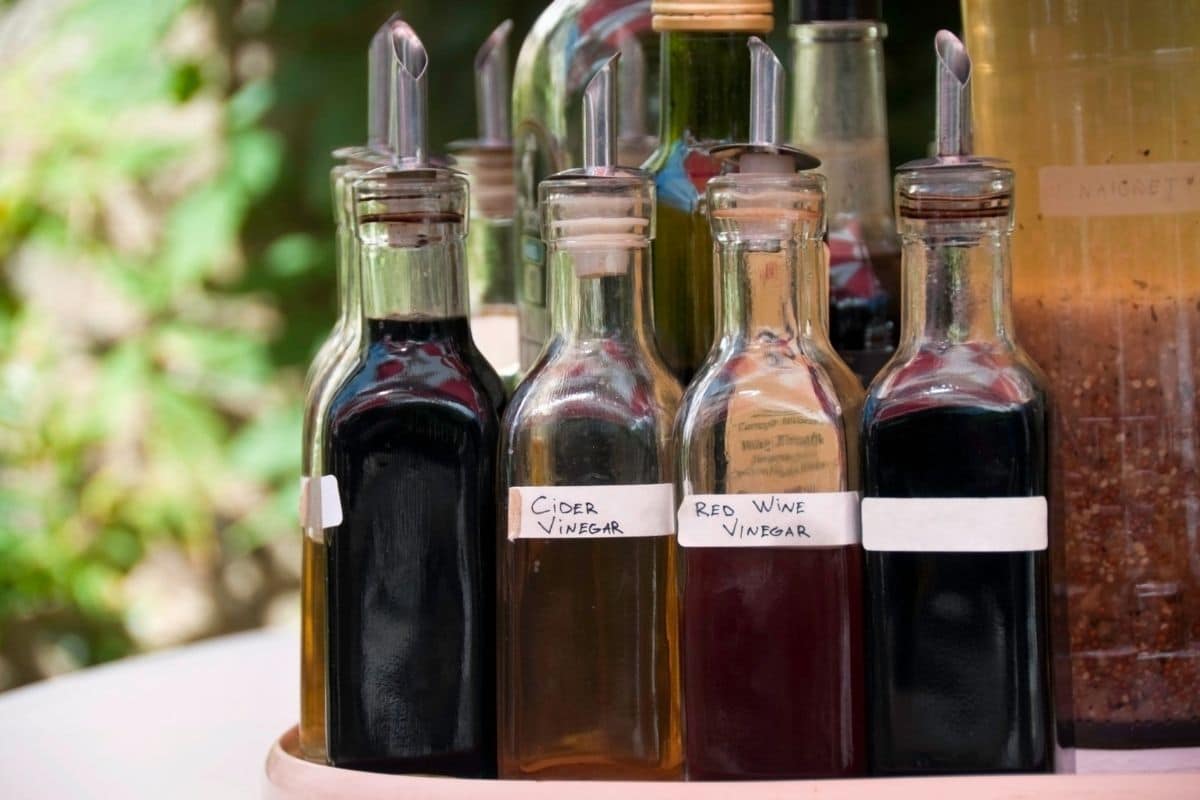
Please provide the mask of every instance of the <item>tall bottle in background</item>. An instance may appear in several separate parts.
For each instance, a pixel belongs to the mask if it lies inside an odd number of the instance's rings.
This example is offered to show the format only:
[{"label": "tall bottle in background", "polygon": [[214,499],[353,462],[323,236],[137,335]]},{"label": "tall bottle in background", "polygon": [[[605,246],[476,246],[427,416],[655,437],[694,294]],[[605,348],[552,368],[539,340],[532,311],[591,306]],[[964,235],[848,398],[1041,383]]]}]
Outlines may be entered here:
[{"label": "tall bottle in background", "polygon": [[585,99],[584,168],[558,174],[541,185],[541,201],[551,280],[554,338],[517,390],[503,421],[500,445],[501,524],[499,528],[500,622],[498,635],[499,757],[501,777],[654,780],[680,776],[681,748],[671,429],[681,390],[657,354],[650,325],[647,285],[654,191],[646,173],[615,167],[614,64],[610,61],[589,85]]},{"label": "tall bottle in background", "polygon": [[338,767],[484,778],[495,773],[494,577],[495,483],[494,458],[503,390],[498,377],[475,348],[467,318],[466,268],[463,260],[468,187],[462,174],[429,165],[425,145],[427,55],[420,41],[405,23],[392,25],[394,111],[391,115],[391,164],[358,177],[352,188],[362,270],[363,330],[358,365],[342,383],[328,411],[326,462],[336,490],[337,524],[327,531],[328,757]]},{"label": "tall bottle in background", "polygon": [[882,0],[791,0],[791,29],[793,81],[789,141],[819,157],[829,182],[828,213],[831,282],[829,328],[834,347],[866,385],[893,353],[900,326],[900,259],[893,218],[888,149],[883,50],[886,27],[882,21]]},{"label": "tall bottle in background", "polygon": [[364,172],[389,161],[388,145],[389,85],[388,75],[391,63],[391,26],[400,19],[396,14],[375,33],[368,54],[368,141],[366,147],[349,147],[336,150],[333,157],[339,162],[331,172],[332,197],[336,230],[336,278],[339,313],[333,329],[314,358],[305,383],[305,410],[302,433],[302,483],[300,517],[303,532],[301,598],[301,705],[299,735],[300,751],[306,759],[322,762],[326,760],[326,656],[325,637],[326,617],[324,493],[332,503],[331,484],[322,478],[325,472],[324,452],[328,433],[325,415],[336,391],[357,361],[362,330],[357,238],[353,230],[349,187]]},{"label": "tall bottle in background", "polygon": [[514,263],[517,254],[514,233],[515,194],[513,164],[512,131],[509,121],[510,91],[508,38],[512,28],[512,20],[506,20],[492,32],[476,54],[475,63],[477,139],[452,142],[449,147],[455,165],[467,174],[471,186],[469,231],[466,244],[470,278],[470,317],[473,336],[487,358],[511,389],[519,370],[519,339],[515,284],[516,274]]},{"label": "tall bottle in background", "polygon": [[717,343],[684,396],[676,427],[679,544],[682,548],[682,655],[687,772],[694,779],[759,779],[837,777],[863,773],[865,762],[857,433],[863,391],[854,385],[845,397],[821,363],[836,359],[816,304],[805,296],[825,287],[802,262],[823,266],[824,177],[795,171],[816,166],[811,156],[778,146],[783,113],[783,68],[764,43],[751,39],[754,67],[750,143],[722,153],[733,171],[708,183],[707,200],[719,271]]},{"label": "tall bottle in background", "polygon": [[517,298],[521,333],[520,358],[522,370],[530,368],[551,336],[547,265],[538,206],[539,182],[556,173],[578,165],[581,144],[580,111],[583,86],[605,60],[620,51],[620,123],[617,163],[631,167],[639,166],[653,150],[658,98],[658,36],[651,31],[650,0],[554,0],[538,19],[520,49],[513,81],[514,152],[517,198]]},{"label": "tall bottle in background", "polygon": [[774,24],[771,0],[709,0],[700,4],[683,0],[653,0],[653,29],[662,33],[660,49],[662,64],[659,146],[644,167],[653,174],[657,193],[656,238],[654,242],[653,307],[655,333],[662,356],[681,383],[688,383],[711,348],[714,338],[712,239],[701,201],[707,181],[720,170],[709,149],[715,145],[746,141],[751,69],[746,54],[750,34],[770,32]]},{"label": "tall bottle in background", "polygon": [[1014,340],[1009,293],[1013,174],[999,162],[970,156],[970,59],[953,34],[938,33],[938,157],[901,166],[896,179],[897,206],[902,237],[905,293],[903,331],[898,351],[870,387],[863,417],[864,474],[863,545],[866,551],[868,716],[871,770],[883,775],[1050,771],[1054,760],[1048,631],[1047,400],[1041,375]]},{"label": "tall bottle in background", "polygon": [[1012,161],[1017,178],[1017,225],[1013,287],[1015,316],[1028,350],[1046,371],[1058,402],[1053,420],[1054,532],[1062,537],[1056,586],[1069,630],[1069,671],[1075,743],[1082,748],[1200,747],[1200,460],[1200,403],[1195,402],[1200,378],[1200,28],[1200,5],[1191,0],[1113,0],[1020,2],[965,0],[964,29],[975,60],[976,128],[980,146]]}]

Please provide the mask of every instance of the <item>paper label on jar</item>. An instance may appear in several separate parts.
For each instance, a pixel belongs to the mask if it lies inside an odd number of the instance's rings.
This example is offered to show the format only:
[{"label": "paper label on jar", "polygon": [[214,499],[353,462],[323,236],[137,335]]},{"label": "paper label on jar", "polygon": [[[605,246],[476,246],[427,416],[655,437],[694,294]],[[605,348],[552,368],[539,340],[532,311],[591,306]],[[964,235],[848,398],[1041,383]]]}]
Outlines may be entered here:
[{"label": "paper label on jar", "polygon": [[672,484],[663,483],[640,485],[513,487],[509,493],[508,539],[607,539],[662,536],[674,534],[674,501]]},{"label": "paper label on jar", "polygon": [[1047,500],[1043,497],[1005,497],[1001,498],[865,498],[862,502],[862,540],[864,549],[871,551],[900,552],[1019,552],[1046,550],[1048,540]]},{"label": "paper label on jar", "polygon": [[323,539],[323,529],[339,526],[343,520],[343,516],[337,479],[332,475],[324,475],[318,478],[301,477],[300,482],[300,494],[299,513],[301,526],[310,537],[319,540]]},{"label": "paper label on jar", "polygon": [[1161,163],[1064,166],[1043,166],[1038,170],[1040,214],[1047,217],[1094,217],[1184,213],[1200,211],[1200,162],[1165,162]]},{"label": "paper label on jar", "polygon": [[851,545],[859,542],[859,497],[857,492],[687,495],[678,509],[678,537],[680,545],[687,547],[830,547]]}]

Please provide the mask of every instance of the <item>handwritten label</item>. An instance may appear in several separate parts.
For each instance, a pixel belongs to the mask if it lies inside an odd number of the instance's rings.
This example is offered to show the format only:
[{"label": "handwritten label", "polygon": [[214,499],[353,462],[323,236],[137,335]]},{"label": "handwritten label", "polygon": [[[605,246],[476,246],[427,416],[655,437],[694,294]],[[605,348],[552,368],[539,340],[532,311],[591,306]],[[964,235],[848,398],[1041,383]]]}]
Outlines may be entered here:
[{"label": "handwritten label", "polygon": [[670,483],[641,485],[512,487],[509,492],[508,539],[553,539],[626,538],[670,535],[674,533],[673,491]]},{"label": "handwritten label", "polygon": [[687,495],[678,509],[679,544],[686,547],[830,547],[851,545],[859,542],[859,495],[855,492]]},{"label": "handwritten label", "polygon": [[1185,213],[1200,211],[1200,162],[1165,162],[1161,163],[1069,166],[1043,166],[1038,171],[1040,213],[1047,217],[1079,217]]},{"label": "handwritten label", "polygon": [[865,498],[862,502],[862,532],[864,549],[871,551],[900,552],[1017,552],[1046,550],[1048,540],[1047,504],[1045,497],[1007,497],[1003,498]]},{"label": "handwritten label", "polygon": [[310,537],[318,541],[323,540],[323,529],[339,526],[344,521],[336,477],[332,475],[325,475],[318,478],[301,477],[300,482],[300,494],[299,513],[301,526]]}]

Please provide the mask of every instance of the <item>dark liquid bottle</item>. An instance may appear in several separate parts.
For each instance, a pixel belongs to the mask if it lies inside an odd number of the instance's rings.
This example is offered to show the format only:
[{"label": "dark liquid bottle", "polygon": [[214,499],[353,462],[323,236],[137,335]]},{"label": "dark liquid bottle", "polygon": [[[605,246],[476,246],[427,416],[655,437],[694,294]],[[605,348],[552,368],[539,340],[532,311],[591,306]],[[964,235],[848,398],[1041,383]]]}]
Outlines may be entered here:
[{"label": "dark liquid bottle", "polygon": [[329,759],[337,766],[383,771],[481,777],[495,775],[494,575],[495,453],[503,385],[473,344],[468,323],[463,243],[466,182],[459,174],[443,170],[412,169],[372,173],[355,184],[355,202],[363,268],[365,347],[361,363],[339,390],[330,409],[327,463],[337,481],[344,521],[328,537],[328,695]]},{"label": "dark liquid bottle", "polygon": [[[864,469],[863,540],[866,551],[868,712],[871,769],[881,775],[1050,771],[1053,767],[1047,568],[1047,402],[1040,373],[1013,339],[1009,294],[1012,172],[991,161],[959,155],[902,166],[896,180],[904,263],[905,315],[898,353],[871,386],[864,411]],[[940,147],[946,147],[944,103],[969,75],[969,62],[954,37],[943,32],[938,38],[943,73],[939,90]],[[941,148],[943,156],[967,151]],[[970,119],[969,103],[958,119]]]},{"label": "dark liquid bottle", "polygon": [[[686,764],[690,779],[770,779],[856,775],[865,771],[861,594],[862,552],[858,545],[857,426],[862,393],[854,381],[843,395],[822,363],[837,361],[817,313],[818,281],[802,282],[801,261],[821,263],[823,181],[818,176],[742,174],[712,180],[708,193],[720,277],[717,345],[685,396],[677,424],[680,508],[679,527],[684,579],[682,621]],[[841,521],[826,529],[832,515],[809,506],[806,514],[793,511],[799,504],[840,503]],[[712,516],[695,519],[689,515],[697,503],[726,510],[714,528]],[[776,537],[765,545],[760,532]]]}]

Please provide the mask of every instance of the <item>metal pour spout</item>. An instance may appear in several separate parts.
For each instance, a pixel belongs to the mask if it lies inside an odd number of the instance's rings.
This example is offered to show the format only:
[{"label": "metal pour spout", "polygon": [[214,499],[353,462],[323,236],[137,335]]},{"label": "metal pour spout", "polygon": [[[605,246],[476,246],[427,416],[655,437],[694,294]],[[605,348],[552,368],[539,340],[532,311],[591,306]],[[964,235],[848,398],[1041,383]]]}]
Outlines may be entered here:
[{"label": "metal pour spout", "polygon": [[587,84],[583,96],[582,156],[584,169],[607,168],[616,166],[617,136],[615,131],[616,113],[617,71],[621,53],[617,52],[595,74]]},{"label": "metal pour spout", "polygon": [[513,20],[505,20],[491,33],[477,52],[474,64],[476,75],[475,83],[478,139],[484,144],[505,145],[512,143],[509,111],[511,99],[510,87],[508,38],[513,27]]},{"label": "metal pour spout", "polygon": [[397,11],[379,28],[372,38],[368,52],[368,147],[378,150],[388,146],[389,138],[389,122],[391,90],[392,54],[391,37],[393,26],[403,19]]},{"label": "metal pour spout", "polygon": [[935,36],[935,52],[937,57],[936,106],[936,138],[937,158],[971,155],[973,148],[973,134],[970,78],[972,67],[970,58],[963,43],[953,33],[942,29]]},{"label": "metal pour spout", "polygon": [[758,37],[751,37],[749,41],[751,56],[751,82],[749,144],[777,146],[781,140],[784,111],[785,74],[783,65],[769,46]]},{"label": "metal pour spout", "polygon": [[392,101],[389,116],[389,143],[395,163],[412,162],[427,164],[427,78],[428,54],[417,34],[405,21],[398,20],[390,27],[391,60],[390,93]]}]

